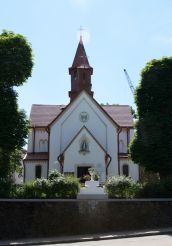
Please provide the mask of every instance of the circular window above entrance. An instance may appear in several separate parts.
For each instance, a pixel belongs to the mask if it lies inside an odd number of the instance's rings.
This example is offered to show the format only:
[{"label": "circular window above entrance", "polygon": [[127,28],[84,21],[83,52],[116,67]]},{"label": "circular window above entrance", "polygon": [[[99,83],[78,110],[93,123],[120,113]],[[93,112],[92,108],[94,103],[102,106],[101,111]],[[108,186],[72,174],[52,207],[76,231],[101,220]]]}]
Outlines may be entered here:
[{"label": "circular window above entrance", "polygon": [[80,121],[84,123],[88,121],[89,117],[88,113],[86,112],[81,112],[79,116]]}]

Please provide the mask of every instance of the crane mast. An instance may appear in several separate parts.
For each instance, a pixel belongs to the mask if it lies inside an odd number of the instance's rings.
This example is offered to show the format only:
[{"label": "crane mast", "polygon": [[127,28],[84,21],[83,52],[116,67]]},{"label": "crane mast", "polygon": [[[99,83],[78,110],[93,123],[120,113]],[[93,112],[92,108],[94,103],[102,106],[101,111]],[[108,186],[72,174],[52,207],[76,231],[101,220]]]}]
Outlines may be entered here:
[{"label": "crane mast", "polygon": [[124,72],[126,76],[130,89],[133,95],[134,95],[134,93],[135,89],[131,80],[125,68],[124,71]]}]

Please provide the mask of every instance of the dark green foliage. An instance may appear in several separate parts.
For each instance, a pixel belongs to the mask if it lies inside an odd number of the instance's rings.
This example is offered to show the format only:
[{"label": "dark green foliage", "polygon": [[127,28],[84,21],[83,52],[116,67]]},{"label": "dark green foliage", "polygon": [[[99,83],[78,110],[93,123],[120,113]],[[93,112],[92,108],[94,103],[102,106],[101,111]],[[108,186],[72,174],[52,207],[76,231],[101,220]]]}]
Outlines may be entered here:
[{"label": "dark green foliage", "polygon": [[27,136],[28,132],[29,121],[27,120],[25,112],[22,109],[21,112],[18,108],[17,101],[17,95],[15,91],[11,88],[5,85],[1,84],[0,85],[0,113],[1,117],[0,124],[0,146],[1,148],[9,151],[13,151],[16,149],[20,148],[25,144],[25,140]]},{"label": "dark green foliage", "polygon": [[4,83],[4,82],[10,86],[18,86],[23,84],[31,75],[31,71],[33,66],[32,55],[32,51],[30,45],[27,41],[26,38],[19,34],[16,34],[12,32],[4,31],[3,32],[0,36],[0,83]]},{"label": "dark green foliage", "polygon": [[137,193],[137,197],[142,198],[172,198],[172,178],[165,178],[167,179],[162,179],[157,182],[152,183],[148,183],[144,185],[142,189]]},{"label": "dark green foliage", "polygon": [[54,171],[50,173],[50,177],[48,180],[44,179],[39,179],[29,182],[26,183],[17,187],[15,197],[18,198],[76,198],[77,195],[79,191],[80,185],[78,179],[72,176],[65,176],[61,175],[52,177],[54,175],[58,173],[59,174],[58,172]]},{"label": "dark green foliage", "polygon": [[105,188],[107,192],[109,197],[112,198],[132,198],[136,196],[139,191],[141,187],[141,185],[135,182],[135,181],[128,177],[124,176],[113,176],[108,179],[105,184]]},{"label": "dark green foliage", "polygon": [[11,198],[14,194],[15,192],[15,188],[12,182],[12,180],[8,180],[8,182],[6,179],[0,178],[0,198]]},{"label": "dark green foliage", "polygon": [[10,32],[4,31],[0,36],[0,118],[1,116],[0,125],[0,177],[7,180],[8,183],[10,179],[12,171],[14,171],[14,167],[18,165],[18,159],[16,155],[17,151],[20,151],[25,144],[25,140],[28,134],[29,121],[27,120],[26,115],[24,111],[18,109],[17,94],[12,87],[22,85],[31,74],[33,64],[32,57],[32,51],[30,46],[25,38],[21,35]]},{"label": "dark green foliage", "polygon": [[129,149],[130,155],[133,161],[138,164],[145,167],[146,171],[151,171],[160,174],[160,177],[164,177],[172,175],[172,106],[172,57],[168,58],[163,58],[160,60],[152,60],[151,62],[147,63],[146,67],[142,70],[140,83],[136,90],[135,97],[136,105],[137,103],[138,120],[136,124],[136,130],[134,138],[130,145]]}]

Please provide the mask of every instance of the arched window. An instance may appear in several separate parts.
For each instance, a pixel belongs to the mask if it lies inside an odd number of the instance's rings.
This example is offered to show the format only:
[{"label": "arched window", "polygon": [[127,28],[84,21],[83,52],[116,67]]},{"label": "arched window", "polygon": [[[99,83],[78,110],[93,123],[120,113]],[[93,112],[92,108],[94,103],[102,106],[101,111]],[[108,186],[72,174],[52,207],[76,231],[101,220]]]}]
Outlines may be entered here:
[{"label": "arched window", "polygon": [[36,165],[35,168],[35,176],[36,180],[37,178],[41,178],[42,172],[42,166],[40,165]]},{"label": "arched window", "polygon": [[122,172],[124,176],[129,176],[129,165],[128,164],[124,164],[122,167]]},{"label": "arched window", "polygon": [[123,140],[120,140],[119,143],[119,151],[120,153],[124,153],[124,144]]}]

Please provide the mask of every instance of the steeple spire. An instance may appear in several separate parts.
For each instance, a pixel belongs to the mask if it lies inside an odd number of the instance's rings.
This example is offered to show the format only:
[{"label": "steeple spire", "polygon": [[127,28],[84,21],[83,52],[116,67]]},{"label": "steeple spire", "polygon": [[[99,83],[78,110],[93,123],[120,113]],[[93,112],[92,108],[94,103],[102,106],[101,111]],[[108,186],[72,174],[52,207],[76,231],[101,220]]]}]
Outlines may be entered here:
[{"label": "steeple spire", "polygon": [[80,36],[80,40],[78,45],[76,53],[73,61],[72,68],[91,68],[89,64],[88,58],[85,51],[84,45],[82,40],[82,36]]},{"label": "steeple spire", "polygon": [[93,96],[93,92],[91,90],[92,85],[91,82],[91,76],[93,73],[93,69],[90,65],[86,53],[82,39],[82,35],[80,35],[80,39],[72,65],[69,69],[69,73],[71,76],[71,91],[69,92],[69,96],[72,101],[82,90],[86,90],[91,96]]}]

